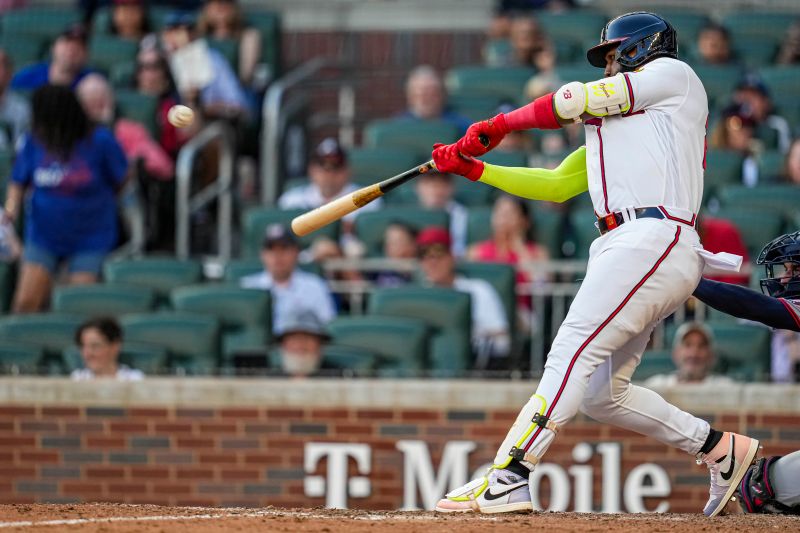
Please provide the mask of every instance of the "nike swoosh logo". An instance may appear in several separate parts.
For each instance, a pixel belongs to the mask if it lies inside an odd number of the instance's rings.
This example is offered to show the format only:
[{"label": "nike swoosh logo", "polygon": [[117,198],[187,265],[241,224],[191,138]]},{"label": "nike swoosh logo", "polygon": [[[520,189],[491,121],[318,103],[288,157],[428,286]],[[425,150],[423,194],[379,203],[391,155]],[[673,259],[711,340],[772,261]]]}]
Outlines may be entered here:
[{"label": "nike swoosh logo", "polygon": [[486,500],[491,501],[499,498],[513,491],[522,486],[527,484],[527,480],[513,485],[509,485],[508,488],[496,493],[493,492],[491,487],[486,490],[483,496]]},{"label": "nike swoosh logo", "polygon": [[731,435],[731,444],[729,452],[730,456],[730,462],[728,470],[725,472],[720,472],[720,475],[724,481],[729,481],[732,477],[735,465],[735,438]]}]

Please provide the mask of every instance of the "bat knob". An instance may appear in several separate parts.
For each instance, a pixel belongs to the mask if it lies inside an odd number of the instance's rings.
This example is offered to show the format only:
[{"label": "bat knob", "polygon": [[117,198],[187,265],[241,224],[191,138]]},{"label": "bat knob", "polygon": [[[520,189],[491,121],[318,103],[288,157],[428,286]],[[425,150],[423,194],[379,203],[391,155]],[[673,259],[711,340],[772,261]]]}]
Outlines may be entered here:
[{"label": "bat knob", "polygon": [[483,134],[479,134],[478,138],[480,142],[483,146],[488,148],[490,142],[489,137],[485,134],[481,133]]}]

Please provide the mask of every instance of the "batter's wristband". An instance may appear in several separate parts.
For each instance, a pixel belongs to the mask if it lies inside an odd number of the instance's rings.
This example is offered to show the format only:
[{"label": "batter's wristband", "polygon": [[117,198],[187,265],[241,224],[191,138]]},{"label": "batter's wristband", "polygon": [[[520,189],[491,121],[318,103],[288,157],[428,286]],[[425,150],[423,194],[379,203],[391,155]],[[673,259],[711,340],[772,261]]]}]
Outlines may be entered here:
[{"label": "batter's wristband", "polygon": [[554,93],[549,93],[520,108],[505,114],[506,123],[509,130],[515,131],[531,129],[540,129],[545,130],[562,128],[558,120],[553,106]]}]

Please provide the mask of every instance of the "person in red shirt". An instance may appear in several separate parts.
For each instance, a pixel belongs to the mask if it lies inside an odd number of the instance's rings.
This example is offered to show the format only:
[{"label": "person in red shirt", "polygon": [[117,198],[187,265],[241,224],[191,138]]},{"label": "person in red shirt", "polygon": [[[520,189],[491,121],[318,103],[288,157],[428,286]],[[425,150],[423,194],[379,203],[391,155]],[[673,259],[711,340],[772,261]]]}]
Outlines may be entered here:
[{"label": "person in red shirt", "polygon": [[[726,252],[742,256],[744,264],[749,261],[747,250],[742,237],[737,227],[730,221],[720,218],[701,216],[697,223],[697,230],[705,249],[713,253]],[[710,275],[704,276],[708,279],[716,281],[740,285],[749,285],[749,273],[725,273],[724,274]]]}]

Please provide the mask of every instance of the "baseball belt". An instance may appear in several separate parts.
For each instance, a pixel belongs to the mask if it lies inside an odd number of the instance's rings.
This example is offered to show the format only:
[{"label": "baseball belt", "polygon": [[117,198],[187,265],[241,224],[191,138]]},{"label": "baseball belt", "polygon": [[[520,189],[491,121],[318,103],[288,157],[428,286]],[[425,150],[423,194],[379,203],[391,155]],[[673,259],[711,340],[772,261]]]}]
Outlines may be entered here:
[{"label": "baseball belt", "polygon": [[668,219],[677,221],[693,227],[696,220],[694,215],[691,220],[685,220],[677,219],[668,215],[663,208],[657,207],[646,207],[642,208],[626,209],[628,217],[625,217],[622,212],[614,212],[597,218],[596,226],[602,235],[624,223],[631,220],[643,218]]}]

